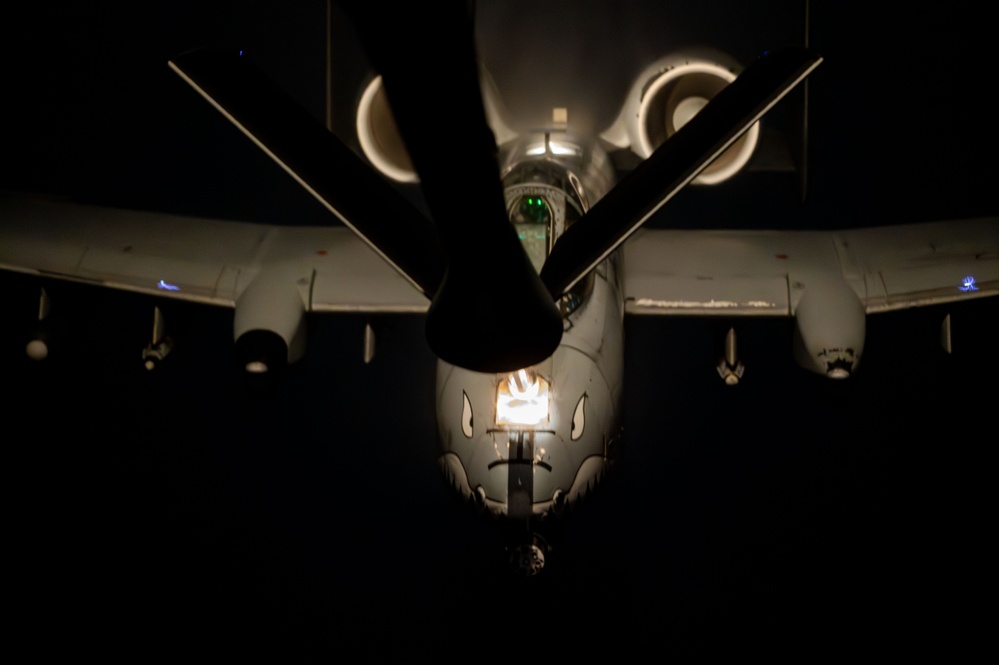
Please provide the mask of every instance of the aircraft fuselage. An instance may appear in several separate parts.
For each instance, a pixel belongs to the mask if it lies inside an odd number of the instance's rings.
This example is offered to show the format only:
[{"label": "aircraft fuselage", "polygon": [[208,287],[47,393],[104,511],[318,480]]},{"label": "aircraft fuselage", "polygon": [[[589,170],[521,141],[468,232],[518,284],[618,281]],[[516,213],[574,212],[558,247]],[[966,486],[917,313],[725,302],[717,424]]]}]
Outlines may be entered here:
[{"label": "aircraft fuselage", "polygon": [[[517,372],[497,374],[478,373],[438,360],[436,390],[438,427],[441,449],[439,464],[455,490],[490,515],[531,523],[576,502],[595,486],[610,464],[610,453],[620,438],[622,421],[623,326],[624,304],[617,253],[603,262],[562,302],[564,334],[555,353],[543,362]],[[507,208],[530,257],[538,244],[550,243],[609,188],[611,177],[605,153],[597,147],[580,148],[577,144],[546,135],[522,142],[509,149],[504,178]],[[511,319],[508,332],[512,335],[531,335]],[[544,206],[541,213],[532,217],[533,206]],[[539,220],[550,228],[548,237],[543,232]],[[544,257],[536,259],[538,269]]]}]

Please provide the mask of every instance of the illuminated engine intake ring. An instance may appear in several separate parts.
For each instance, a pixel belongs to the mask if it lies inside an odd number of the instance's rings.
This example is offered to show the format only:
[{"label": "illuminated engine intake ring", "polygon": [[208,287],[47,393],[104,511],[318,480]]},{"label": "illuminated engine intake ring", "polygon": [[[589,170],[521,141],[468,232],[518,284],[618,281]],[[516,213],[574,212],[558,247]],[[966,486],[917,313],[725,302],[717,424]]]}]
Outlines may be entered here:
[{"label": "illuminated engine intake ring", "polygon": [[[705,55],[675,54],[661,59],[642,72],[633,84],[621,113],[613,125],[601,135],[603,139],[620,148],[628,147],[641,158],[646,159],[661,145],[677,132],[710,102],[716,95],[736,78],[737,64],[729,57],[721,53],[713,52]],[[709,165],[693,180],[694,184],[711,185],[720,183],[732,177],[746,166],[754,151],[760,135],[760,126],[757,122]]]},{"label": "illuminated engine intake ring", "polygon": [[378,76],[371,80],[365,89],[359,102],[356,119],[356,128],[359,143],[364,154],[381,173],[398,182],[411,183],[417,182],[418,178],[407,150],[398,129],[382,85],[382,78]]}]

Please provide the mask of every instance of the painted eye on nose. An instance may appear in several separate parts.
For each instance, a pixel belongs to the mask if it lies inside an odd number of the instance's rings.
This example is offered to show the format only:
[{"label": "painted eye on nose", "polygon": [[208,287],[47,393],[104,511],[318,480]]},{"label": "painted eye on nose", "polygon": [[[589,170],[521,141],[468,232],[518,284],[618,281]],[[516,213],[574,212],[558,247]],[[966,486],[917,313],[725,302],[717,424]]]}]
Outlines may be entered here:
[{"label": "painted eye on nose", "polygon": [[466,438],[471,438],[473,433],[473,421],[472,408],[467,393],[463,392],[463,404],[461,421],[462,431]]},{"label": "painted eye on nose", "polygon": [[585,425],[585,408],[586,394],[584,393],[579,400],[575,408],[572,420],[571,435],[571,440],[576,441],[582,436]]}]

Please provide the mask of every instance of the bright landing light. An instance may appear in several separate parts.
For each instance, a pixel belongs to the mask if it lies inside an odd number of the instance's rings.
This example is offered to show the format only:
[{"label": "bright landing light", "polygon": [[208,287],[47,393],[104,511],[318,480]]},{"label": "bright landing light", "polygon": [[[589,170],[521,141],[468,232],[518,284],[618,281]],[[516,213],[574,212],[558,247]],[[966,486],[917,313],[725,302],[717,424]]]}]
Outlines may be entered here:
[{"label": "bright landing light", "polygon": [[497,391],[497,406],[496,415],[497,425],[520,426],[532,426],[547,423],[549,416],[549,384],[533,371],[523,369],[510,374],[500,381]]}]

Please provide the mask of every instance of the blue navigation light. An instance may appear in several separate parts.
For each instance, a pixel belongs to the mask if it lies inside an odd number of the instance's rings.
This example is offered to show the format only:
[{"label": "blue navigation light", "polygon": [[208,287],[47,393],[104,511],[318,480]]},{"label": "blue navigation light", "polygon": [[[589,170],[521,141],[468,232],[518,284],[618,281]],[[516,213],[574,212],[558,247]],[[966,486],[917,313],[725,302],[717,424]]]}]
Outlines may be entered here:
[{"label": "blue navigation light", "polygon": [[963,291],[978,291],[978,286],[975,282],[975,278],[969,275],[961,280],[961,286],[957,287]]},{"label": "blue navigation light", "polygon": [[979,289],[973,276],[965,276],[962,281],[962,285],[958,288],[963,292],[977,291]]},{"label": "blue navigation light", "polygon": [[181,289],[180,287],[172,284],[167,283],[162,279],[157,283],[157,288],[162,290],[175,291],[180,291]]}]

